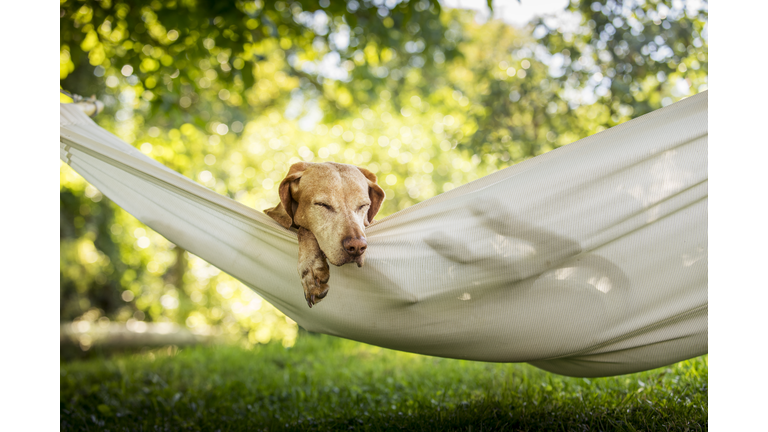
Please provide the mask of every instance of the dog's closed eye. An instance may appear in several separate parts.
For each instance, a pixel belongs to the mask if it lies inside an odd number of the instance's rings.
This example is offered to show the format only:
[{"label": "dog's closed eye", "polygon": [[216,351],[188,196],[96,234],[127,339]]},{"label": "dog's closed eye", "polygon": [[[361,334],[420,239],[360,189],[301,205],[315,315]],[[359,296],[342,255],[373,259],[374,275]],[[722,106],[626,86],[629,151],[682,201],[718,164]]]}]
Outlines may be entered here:
[{"label": "dog's closed eye", "polygon": [[320,206],[329,210],[330,211],[335,212],[334,208],[331,206],[325,203],[320,202],[316,202],[315,205]]},{"label": "dog's closed eye", "polygon": [[359,206],[357,210],[357,211],[361,211],[370,205],[368,204],[364,204],[360,206]]}]

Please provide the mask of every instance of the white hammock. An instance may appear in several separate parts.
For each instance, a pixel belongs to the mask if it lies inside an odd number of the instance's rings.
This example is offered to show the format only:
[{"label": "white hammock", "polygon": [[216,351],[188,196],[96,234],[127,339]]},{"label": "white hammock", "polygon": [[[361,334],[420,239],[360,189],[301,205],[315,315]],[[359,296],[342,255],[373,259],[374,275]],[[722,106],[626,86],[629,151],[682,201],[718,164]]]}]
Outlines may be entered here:
[{"label": "white hammock", "polygon": [[61,159],[121,207],[167,238],[243,282],[306,329],[394,349],[444,357],[499,362],[527,362],[549,371],[572,376],[606,376],[650,369],[708,353],[707,206],[707,96],[706,92],[493,174],[389,216],[366,229],[369,246],[365,266],[331,267],[330,293],[317,308],[307,308],[297,272],[297,236],[266,215],[216,193],[159,164],[95,124],[74,105],[61,105]]}]

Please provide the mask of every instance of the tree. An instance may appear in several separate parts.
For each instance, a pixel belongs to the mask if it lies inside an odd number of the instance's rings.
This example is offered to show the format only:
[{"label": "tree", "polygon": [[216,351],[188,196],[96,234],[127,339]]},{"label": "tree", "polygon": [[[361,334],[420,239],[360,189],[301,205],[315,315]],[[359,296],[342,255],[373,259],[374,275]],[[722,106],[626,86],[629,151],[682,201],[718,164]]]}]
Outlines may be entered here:
[{"label": "tree", "polygon": [[[376,95],[386,76],[380,66],[384,61],[393,66],[414,63],[429,68],[433,60],[418,54],[426,46],[452,57],[456,51],[444,46],[444,29],[437,18],[441,5],[435,0],[409,0],[386,6],[391,2],[337,2],[308,0],[288,2],[238,1],[234,2],[198,1],[85,1],[69,0],[62,3],[61,33],[67,36],[62,45],[62,85],[95,93],[103,90],[99,85],[114,87],[123,79],[148,103],[152,118],[166,117],[167,124],[183,121],[204,125],[211,113],[226,111],[235,119],[244,120],[243,106],[256,110],[285,103],[295,88],[320,95],[324,109],[348,110],[352,105],[352,92],[361,100]],[[319,68],[320,62],[333,63],[338,69],[333,73],[344,78],[345,84],[340,85]],[[96,81],[91,78],[94,74],[107,79]]]},{"label": "tree", "polygon": [[[96,121],[156,160],[216,191],[260,210],[276,205],[275,186],[295,161],[333,161],[363,165],[376,173],[387,194],[381,217],[490,173],[608,128],[706,88],[707,72],[706,10],[679,10],[668,0],[639,3],[610,0],[569,4],[563,23],[552,17],[538,19],[529,29],[514,29],[497,20],[479,24],[470,11],[442,10],[436,1],[262,2],[158,1],[126,2],[68,0],[62,3],[61,50],[61,86],[80,95],[97,94],[108,108]],[[275,337],[290,343],[297,327],[232,278],[174,246],[121,210],[64,165],[61,186],[61,261],[62,319],[105,316],[117,320],[168,320],[186,324],[201,331],[222,331],[256,343]]]}]

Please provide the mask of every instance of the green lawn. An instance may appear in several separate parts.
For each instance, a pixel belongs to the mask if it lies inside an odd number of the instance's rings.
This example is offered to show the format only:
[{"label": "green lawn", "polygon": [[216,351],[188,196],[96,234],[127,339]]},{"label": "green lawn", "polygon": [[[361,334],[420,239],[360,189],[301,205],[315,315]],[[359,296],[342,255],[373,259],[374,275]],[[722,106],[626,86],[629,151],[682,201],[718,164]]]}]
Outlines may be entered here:
[{"label": "green lawn", "polygon": [[61,363],[60,421],[62,430],[156,431],[167,430],[348,430],[493,431],[708,430],[708,358],[704,356],[644,373],[597,379],[568,378],[545,372],[525,364],[498,364],[443,359],[398,352],[331,337],[302,334],[293,349],[271,344],[250,349],[228,346],[159,349],[148,352]]}]

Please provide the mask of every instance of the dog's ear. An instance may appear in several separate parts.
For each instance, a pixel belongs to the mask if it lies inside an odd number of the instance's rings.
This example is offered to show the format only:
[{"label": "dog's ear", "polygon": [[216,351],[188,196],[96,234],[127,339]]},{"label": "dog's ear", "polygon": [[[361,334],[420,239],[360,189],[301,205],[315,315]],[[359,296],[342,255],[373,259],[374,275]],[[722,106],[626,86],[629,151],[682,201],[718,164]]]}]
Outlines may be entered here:
[{"label": "dog's ear", "polygon": [[377,178],[375,174],[366,169],[358,167],[358,168],[368,181],[369,191],[369,197],[371,201],[371,204],[368,210],[365,225],[366,226],[373,222],[375,216],[379,211],[386,195],[382,188],[377,183]]},{"label": "dog's ear", "polygon": [[[290,223],[285,227],[289,228],[293,225],[294,211],[294,201],[296,201],[294,196],[296,193],[300,179],[307,168],[309,164],[305,162],[298,162],[291,166],[287,175],[281,182],[278,189],[281,203],[286,214],[288,215]],[[288,221],[282,222],[281,223],[285,226]]]}]

